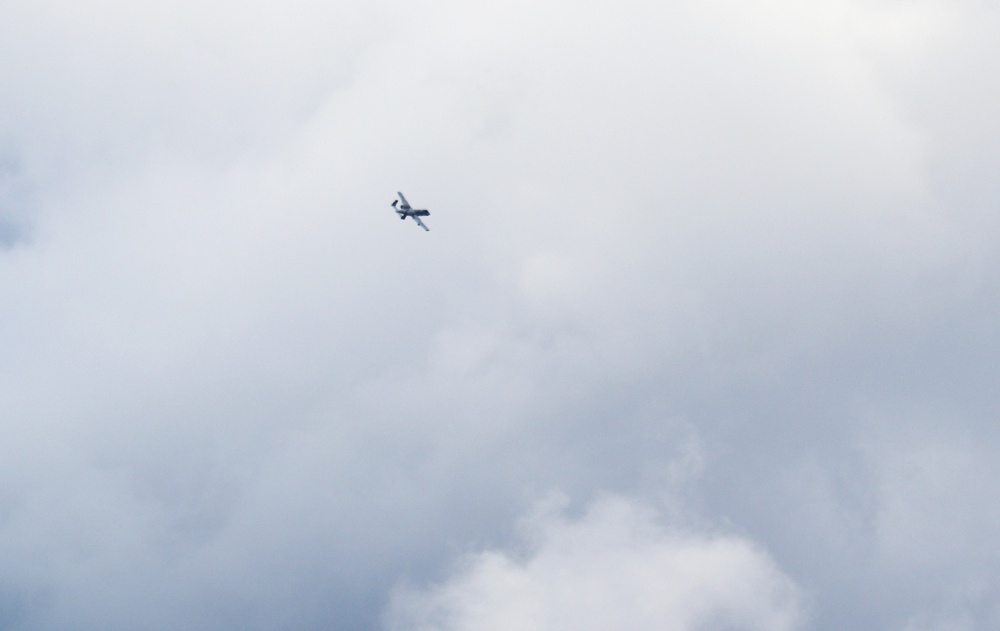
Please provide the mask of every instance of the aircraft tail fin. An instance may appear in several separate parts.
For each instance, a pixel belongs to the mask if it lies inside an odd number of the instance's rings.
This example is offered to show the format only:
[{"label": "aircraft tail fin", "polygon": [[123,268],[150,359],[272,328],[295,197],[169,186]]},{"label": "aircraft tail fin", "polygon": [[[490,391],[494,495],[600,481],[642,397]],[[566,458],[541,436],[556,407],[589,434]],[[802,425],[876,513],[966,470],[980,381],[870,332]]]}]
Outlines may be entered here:
[{"label": "aircraft tail fin", "polygon": [[397,205],[398,204],[398,200],[394,200],[391,205],[395,208]]}]

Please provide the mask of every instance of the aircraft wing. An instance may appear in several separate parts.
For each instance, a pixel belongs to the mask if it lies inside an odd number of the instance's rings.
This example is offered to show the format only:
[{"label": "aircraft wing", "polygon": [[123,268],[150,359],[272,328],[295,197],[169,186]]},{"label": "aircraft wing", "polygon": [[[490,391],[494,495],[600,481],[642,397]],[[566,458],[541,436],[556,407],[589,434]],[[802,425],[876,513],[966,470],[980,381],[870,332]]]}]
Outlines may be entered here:
[{"label": "aircraft wing", "polygon": [[399,197],[402,202],[404,208],[408,208],[409,206],[408,202],[404,196],[401,192],[397,192],[397,193]]},{"label": "aircraft wing", "polygon": [[429,228],[423,223],[419,217],[415,215],[411,215],[412,217],[420,227],[422,227],[425,231],[429,231]]}]

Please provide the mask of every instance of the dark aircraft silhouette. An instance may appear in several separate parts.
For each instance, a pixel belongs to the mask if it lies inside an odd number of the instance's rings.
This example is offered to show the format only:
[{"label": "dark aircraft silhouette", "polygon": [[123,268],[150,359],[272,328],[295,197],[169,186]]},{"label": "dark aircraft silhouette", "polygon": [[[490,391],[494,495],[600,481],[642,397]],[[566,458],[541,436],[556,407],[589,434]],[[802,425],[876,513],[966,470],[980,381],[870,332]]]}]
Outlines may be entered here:
[{"label": "dark aircraft silhouette", "polygon": [[[402,221],[407,217],[412,217],[418,225],[428,232],[429,228],[421,221],[420,217],[430,215],[429,211],[425,209],[413,209],[409,204],[401,192],[398,192],[399,200],[393,200],[392,205]],[[402,203],[398,204],[400,200]]]}]

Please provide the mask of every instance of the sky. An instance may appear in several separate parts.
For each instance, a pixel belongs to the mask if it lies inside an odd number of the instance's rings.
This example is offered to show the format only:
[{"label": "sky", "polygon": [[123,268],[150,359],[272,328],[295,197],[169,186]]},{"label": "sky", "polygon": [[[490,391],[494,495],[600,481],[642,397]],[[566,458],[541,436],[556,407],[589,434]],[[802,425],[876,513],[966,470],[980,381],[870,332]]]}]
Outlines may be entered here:
[{"label": "sky", "polygon": [[[449,0],[233,1],[6,0],[0,14],[0,631],[354,629],[367,631],[808,630],[975,631],[1000,626],[999,428],[1000,200],[1000,9],[973,0],[707,0],[555,0],[470,3]],[[427,234],[389,207],[397,191],[429,212]]]}]

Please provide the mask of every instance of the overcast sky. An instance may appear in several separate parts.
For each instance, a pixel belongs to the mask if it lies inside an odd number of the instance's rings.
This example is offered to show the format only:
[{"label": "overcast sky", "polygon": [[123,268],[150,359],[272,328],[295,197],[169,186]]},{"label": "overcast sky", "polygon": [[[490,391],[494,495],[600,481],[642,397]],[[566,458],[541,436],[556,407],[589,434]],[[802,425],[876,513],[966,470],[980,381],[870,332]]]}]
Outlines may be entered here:
[{"label": "overcast sky", "polygon": [[[647,631],[670,629],[969,631],[1000,627],[1000,175],[1000,9],[973,0],[676,0],[517,0],[494,4],[450,1],[10,0],[0,3],[0,631],[94,630]],[[396,190],[430,212],[427,234],[389,208]]]}]

